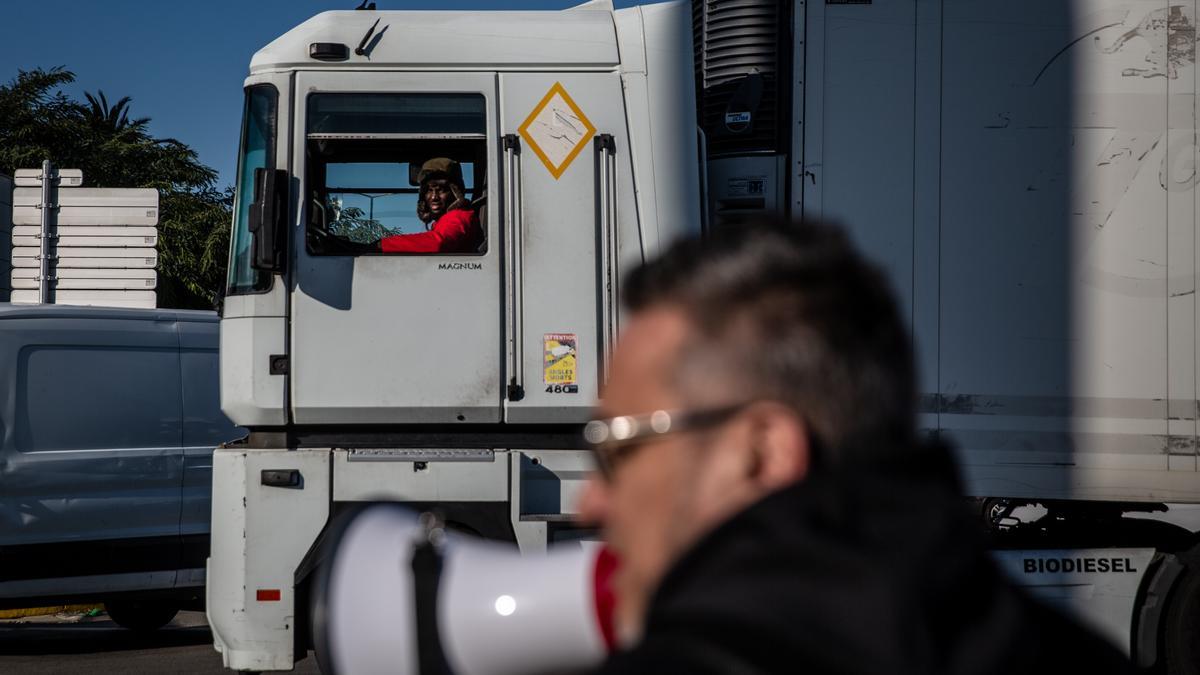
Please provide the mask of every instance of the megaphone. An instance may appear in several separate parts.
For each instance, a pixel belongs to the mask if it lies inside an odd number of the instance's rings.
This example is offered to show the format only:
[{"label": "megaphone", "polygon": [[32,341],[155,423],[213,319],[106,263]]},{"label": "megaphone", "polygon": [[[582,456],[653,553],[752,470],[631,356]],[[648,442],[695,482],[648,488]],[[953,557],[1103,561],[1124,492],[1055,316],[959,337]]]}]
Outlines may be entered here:
[{"label": "megaphone", "polygon": [[366,507],[333,527],[326,560],[319,574],[313,608],[313,634],[323,673],[362,675],[508,675],[585,670],[599,665],[613,644],[612,597],[606,586],[616,560],[599,545],[553,547],[544,555],[521,555],[514,547],[444,530],[429,513],[420,515],[399,505],[383,504]]}]

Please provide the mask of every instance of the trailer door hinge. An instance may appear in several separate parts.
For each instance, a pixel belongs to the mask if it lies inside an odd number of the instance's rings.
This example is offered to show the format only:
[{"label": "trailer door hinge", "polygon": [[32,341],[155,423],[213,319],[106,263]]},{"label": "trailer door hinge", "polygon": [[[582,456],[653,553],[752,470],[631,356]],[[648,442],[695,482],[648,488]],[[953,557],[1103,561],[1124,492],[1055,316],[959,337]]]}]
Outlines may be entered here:
[{"label": "trailer door hinge", "polygon": [[274,354],[269,357],[269,371],[271,375],[287,375],[289,371],[289,357],[286,355]]}]

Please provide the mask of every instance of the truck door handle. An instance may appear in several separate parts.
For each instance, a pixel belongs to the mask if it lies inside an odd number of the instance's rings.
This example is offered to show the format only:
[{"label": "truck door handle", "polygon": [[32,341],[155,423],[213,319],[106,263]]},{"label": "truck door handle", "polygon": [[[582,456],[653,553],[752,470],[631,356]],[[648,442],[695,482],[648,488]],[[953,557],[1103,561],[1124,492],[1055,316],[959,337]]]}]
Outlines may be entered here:
[{"label": "truck door handle", "polygon": [[503,138],[506,174],[504,178],[505,194],[504,216],[505,220],[505,265],[507,270],[506,297],[508,311],[506,316],[508,345],[508,371],[507,400],[518,401],[524,397],[523,380],[523,334],[522,273],[523,256],[522,243],[520,136],[516,134],[506,134]]},{"label": "truck door handle", "polygon": [[617,217],[617,170],[615,137],[610,134],[598,134],[594,141],[599,172],[597,204],[600,233],[601,296],[600,301],[601,334],[603,343],[601,382],[607,382],[612,351],[618,329],[618,277],[616,256],[618,248]]},{"label": "truck door handle", "polygon": [[263,486],[271,487],[303,489],[303,479],[300,470],[262,470],[260,476],[260,481]]}]

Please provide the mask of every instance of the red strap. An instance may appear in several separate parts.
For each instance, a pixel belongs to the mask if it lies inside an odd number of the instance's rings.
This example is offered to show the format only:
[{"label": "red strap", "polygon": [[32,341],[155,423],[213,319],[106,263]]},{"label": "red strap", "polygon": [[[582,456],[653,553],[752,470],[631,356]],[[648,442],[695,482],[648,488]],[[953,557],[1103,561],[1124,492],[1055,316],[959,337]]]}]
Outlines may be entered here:
[{"label": "red strap", "polygon": [[596,559],[594,575],[595,607],[598,623],[606,648],[611,652],[616,650],[616,641],[615,620],[616,596],[611,583],[613,575],[619,566],[619,560],[609,547],[603,546]]}]

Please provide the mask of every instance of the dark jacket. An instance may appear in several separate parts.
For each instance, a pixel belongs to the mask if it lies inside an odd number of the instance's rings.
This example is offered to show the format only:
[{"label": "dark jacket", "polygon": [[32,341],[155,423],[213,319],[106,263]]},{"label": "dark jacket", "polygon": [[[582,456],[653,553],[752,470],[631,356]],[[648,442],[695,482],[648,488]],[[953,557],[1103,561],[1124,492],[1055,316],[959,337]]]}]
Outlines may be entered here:
[{"label": "dark jacket", "polygon": [[882,462],[863,460],[858,468],[814,472],[803,482],[769,496],[716,529],[684,556],[665,577],[649,609],[644,640],[637,646],[608,660],[601,673],[722,673],[999,674],[1131,672],[1125,657],[1109,644],[1007,583],[986,553],[981,530],[969,515],[947,449],[932,446]]}]

